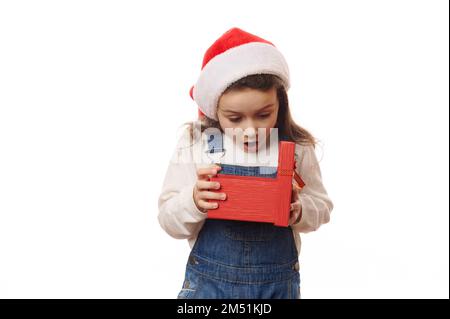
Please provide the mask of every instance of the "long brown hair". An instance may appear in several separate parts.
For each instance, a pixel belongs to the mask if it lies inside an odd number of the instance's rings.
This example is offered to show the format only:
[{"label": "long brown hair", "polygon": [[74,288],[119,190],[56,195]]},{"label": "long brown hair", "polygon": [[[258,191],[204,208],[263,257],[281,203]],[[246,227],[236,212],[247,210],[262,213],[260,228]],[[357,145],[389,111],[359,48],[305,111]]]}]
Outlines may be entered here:
[{"label": "long brown hair", "polygon": [[[282,81],[278,76],[270,74],[254,74],[242,78],[229,85],[223,94],[233,90],[241,90],[245,88],[255,89],[266,92],[274,87],[276,88],[279,107],[277,119],[275,127],[278,128],[279,139],[282,140],[291,141],[303,145],[311,145],[314,147],[317,142],[313,135],[305,129],[298,125],[292,118],[289,108],[288,96]],[[201,132],[210,127],[214,127],[220,129],[223,133],[223,130],[220,126],[219,122],[206,116],[204,116],[199,119],[201,126]],[[192,141],[193,138],[193,128],[194,126],[192,122],[188,122],[189,128]]]}]

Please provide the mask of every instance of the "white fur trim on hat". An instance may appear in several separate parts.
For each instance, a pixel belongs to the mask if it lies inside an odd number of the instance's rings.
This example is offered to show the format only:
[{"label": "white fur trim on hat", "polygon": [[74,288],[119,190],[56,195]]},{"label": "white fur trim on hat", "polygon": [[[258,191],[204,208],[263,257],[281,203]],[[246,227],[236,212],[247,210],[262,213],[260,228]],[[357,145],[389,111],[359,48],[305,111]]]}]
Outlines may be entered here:
[{"label": "white fur trim on hat", "polygon": [[205,115],[217,121],[216,109],[220,96],[230,84],[246,76],[254,74],[271,74],[279,76],[284,83],[286,91],[290,86],[289,68],[281,52],[274,46],[266,43],[258,42],[251,42],[227,50],[221,54],[214,57],[206,64],[201,72],[193,91],[194,100]]}]

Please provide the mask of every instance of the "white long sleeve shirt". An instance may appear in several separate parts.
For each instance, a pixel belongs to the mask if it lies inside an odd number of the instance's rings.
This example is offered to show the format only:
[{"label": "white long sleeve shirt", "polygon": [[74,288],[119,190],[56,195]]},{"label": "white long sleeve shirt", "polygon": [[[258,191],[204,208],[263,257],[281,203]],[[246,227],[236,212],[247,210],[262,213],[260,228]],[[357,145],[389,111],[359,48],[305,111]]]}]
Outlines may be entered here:
[{"label": "white long sleeve shirt", "polygon": [[[202,143],[193,143],[187,127],[182,133],[167,169],[158,203],[159,211],[158,219],[161,226],[169,235],[177,239],[187,239],[190,247],[193,246],[208,214],[198,210],[193,198],[193,190],[197,180],[196,170],[201,167],[206,167],[210,164],[195,160]],[[301,242],[300,233],[305,233],[317,230],[323,224],[329,222],[333,204],[322,182],[321,172],[313,146],[305,146],[296,144],[295,149],[297,164],[295,168],[306,184],[299,193],[299,199],[302,209],[302,217],[300,222],[291,226],[293,233],[297,250],[300,254]]]}]

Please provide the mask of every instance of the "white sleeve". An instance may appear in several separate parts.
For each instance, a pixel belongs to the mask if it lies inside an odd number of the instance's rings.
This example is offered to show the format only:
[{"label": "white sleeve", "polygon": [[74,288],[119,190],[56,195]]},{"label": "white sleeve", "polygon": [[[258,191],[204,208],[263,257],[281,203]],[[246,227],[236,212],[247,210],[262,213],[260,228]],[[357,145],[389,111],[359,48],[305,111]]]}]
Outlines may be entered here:
[{"label": "white sleeve", "polygon": [[171,236],[178,239],[185,239],[195,236],[201,228],[207,215],[198,209],[193,198],[193,189],[197,180],[196,167],[192,155],[192,147],[188,146],[193,143],[191,142],[187,128],[179,140],[166,172],[161,192],[158,201],[159,214],[158,215],[158,220],[162,228]]},{"label": "white sleeve", "polygon": [[329,222],[330,218],[330,214],[333,208],[333,204],[327,193],[322,181],[321,171],[319,165],[313,146],[305,146],[296,144],[296,153],[300,155],[296,160],[297,163],[296,170],[303,180],[305,184],[299,194],[299,199],[302,209],[302,216],[300,222],[291,226],[294,231],[306,233],[317,230],[321,225]]}]

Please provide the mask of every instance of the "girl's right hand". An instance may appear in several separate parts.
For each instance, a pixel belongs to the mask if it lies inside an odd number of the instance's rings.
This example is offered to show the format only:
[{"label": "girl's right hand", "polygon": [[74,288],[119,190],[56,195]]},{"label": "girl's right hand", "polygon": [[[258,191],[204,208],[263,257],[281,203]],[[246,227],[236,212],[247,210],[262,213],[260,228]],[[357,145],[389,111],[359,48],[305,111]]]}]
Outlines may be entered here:
[{"label": "girl's right hand", "polygon": [[217,200],[223,200],[227,197],[225,193],[219,193],[208,191],[211,189],[219,189],[221,185],[217,182],[212,182],[207,179],[211,176],[214,176],[218,173],[216,172],[222,168],[218,165],[214,165],[206,168],[201,168],[197,169],[197,181],[194,187],[193,194],[194,201],[198,209],[206,213],[209,209],[215,209],[219,206],[217,202],[209,202],[210,199]]}]

